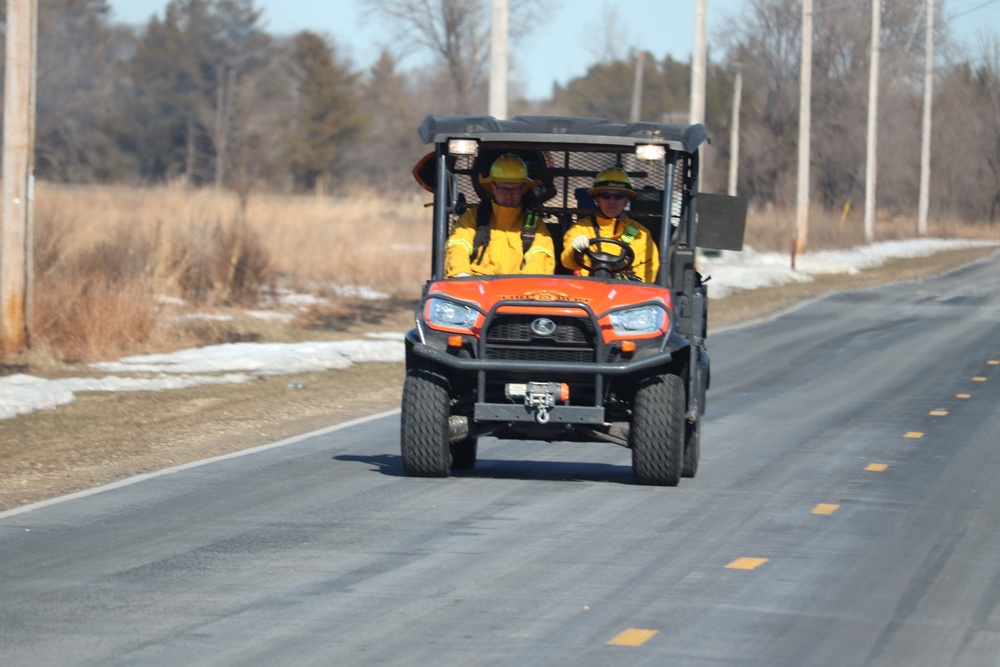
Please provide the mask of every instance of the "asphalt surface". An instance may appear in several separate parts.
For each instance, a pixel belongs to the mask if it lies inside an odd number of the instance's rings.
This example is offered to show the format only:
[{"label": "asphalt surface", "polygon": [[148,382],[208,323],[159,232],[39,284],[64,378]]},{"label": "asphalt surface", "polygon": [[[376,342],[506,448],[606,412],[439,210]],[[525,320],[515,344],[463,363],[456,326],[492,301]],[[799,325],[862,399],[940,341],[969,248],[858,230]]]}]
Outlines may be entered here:
[{"label": "asphalt surface", "polygon": [[713,372],[698,476],[670,489],[633,486],[628,451],[613,445],[482,441],[477,469],[444,480],[404,478],[398,451],[398,413],[389,413],[252,451],[0,514],[0,666],[49,665],[789,665],[994,665],[1000,655],[1000,372],[1000,255],[946,277],[826,298],[767,321],[709,335]]}]

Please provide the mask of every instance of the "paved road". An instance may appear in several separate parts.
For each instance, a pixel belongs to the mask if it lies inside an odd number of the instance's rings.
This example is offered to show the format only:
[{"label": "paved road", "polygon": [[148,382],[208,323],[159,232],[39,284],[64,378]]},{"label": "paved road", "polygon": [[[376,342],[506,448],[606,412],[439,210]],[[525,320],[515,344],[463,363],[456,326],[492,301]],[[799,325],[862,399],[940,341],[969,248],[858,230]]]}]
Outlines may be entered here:
[{"label": "paved road", "polygon": [[483,442],[477,470],[445,480],[405,479],[398,455],[398,414],[389,414],[269,448],[0,517],[0,665],[602,665],[713,666],[994,665],[1000,652],[1000,314],[1000,256],[943,278],[824,299],[767,322],[710,335],[714,375],[699,475],[673,489],[632,486],[628,451],[612,445]]}]

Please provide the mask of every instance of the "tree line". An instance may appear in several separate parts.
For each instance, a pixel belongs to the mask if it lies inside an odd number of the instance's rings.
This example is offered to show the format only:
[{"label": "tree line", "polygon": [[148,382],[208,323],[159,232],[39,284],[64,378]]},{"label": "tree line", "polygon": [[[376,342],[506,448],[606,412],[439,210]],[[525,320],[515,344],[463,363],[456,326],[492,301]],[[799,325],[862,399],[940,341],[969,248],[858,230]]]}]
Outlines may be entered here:
[{"label": "tree line", "polygon": [[[311,29],[290,36],[268,34],[255,0],[170,0],[162,16],[136,27],[113,24],[107,0],[39,0],[36,173],[39,178],[66,183],[182,184],[228,188],[246,197],[251,191],[320,192],[361,185],[413,189],[410,169],[424,152],[415,130],[426,113],[484,113],[487,107],[490,0],[360,0],[367,11],[391,29],[397,51],[386,48],[371,68],[357,69],[348,46]],[[705,119],[712,141],[705,175],[709,190],[724,191],[728,170],[734,77],[739,70],[743,78],[738,191],[758,207],[792,205],[795,200],[801,24],[801,0],[748,0],[741,15],[730,18],[722,37],[711,36]],[[973,44],[954,44],[938,2],[933,118],[931,208],[934,214],[994,224],[1000,216],[1000,42],[990,34]],[[827,10],[815,12],[813,33],[811,189],[816,203],[830,211],[863,200],[871,2],[829,2]],[[878,208],[893,215],[914,215],[919,182],[924,53],[922,0],[883,0],[879,113]],[[510,114],[566,114],[629,120],[635,57],[616,48],[629,40],[623,32],[608,36],[585,75],[554,87],[550,99],[527,100],[512,81]],[[690,93],[690,65],[668,57],[644,62],[642,119],[686,122]],[[546,1],[510,0],[512,41],[544,38]],[[405,69],[404,50],[423,53],[426,65]],[[615,27],[611,15],[601,25]]]}]

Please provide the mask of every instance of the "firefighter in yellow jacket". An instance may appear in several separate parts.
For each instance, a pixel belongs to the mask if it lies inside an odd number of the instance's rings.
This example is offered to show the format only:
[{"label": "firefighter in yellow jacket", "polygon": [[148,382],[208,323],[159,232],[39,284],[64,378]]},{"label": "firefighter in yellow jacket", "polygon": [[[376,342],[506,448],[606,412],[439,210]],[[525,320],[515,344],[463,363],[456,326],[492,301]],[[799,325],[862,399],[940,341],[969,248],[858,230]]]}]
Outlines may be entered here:
[{"label": "firefighter in yellow jacket", "polygon": [[[631,271],[617,277],[641,280],[646,283],[653,283],[660,262],[656,242],[646,227],[627,216],[624,210],[629,201],[637,193],[632,189],[630,177],[620,168],[612,167],[598,173],[591,188],[586,191],[595,198],[599,210],[593,214],[580,217],[564,234],[564,248],[560,259],[566,268],[579,271],[581,275],[590,275],[583,252],[590,245],[593,238],[604,238],[615,239],[626,243],[635,255]],[[600,251],[618,253],[621,249],[609,244]]]},{"label": "firefighter in yellow jacket", "polygon": [[524,160],[513,154],[503,154],[494,161],[488,174],[481,181],[492,197],[489,204],[481,204],[491,206],[489,218],[476,207],[465,212],[456,223],[454,230],[446,243],[445,278],[475,275],[522,274],[552,274],[556,266],[553,241],[546,226],[537,213],[525,210],[522,200],[525,193],[539,183],[530,178]]}]

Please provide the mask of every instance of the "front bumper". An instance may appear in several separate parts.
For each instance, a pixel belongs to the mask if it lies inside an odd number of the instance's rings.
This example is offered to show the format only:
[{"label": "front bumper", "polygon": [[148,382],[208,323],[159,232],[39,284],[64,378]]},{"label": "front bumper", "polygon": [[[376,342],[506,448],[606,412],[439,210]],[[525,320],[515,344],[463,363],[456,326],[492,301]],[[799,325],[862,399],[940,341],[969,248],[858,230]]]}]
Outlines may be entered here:
[{"label": "front bumper", "polygon": [[[609,421],[604,403],[606,379],[648,374],[652,370],[671,365],[675,352],[667,351],[648,351],[640,358],[609,363],[593,362],[577,362],[571,363],[537,360],[523,360],[517,361],[470,358],[420,342],[418,331],[412,329],[406,336],[408,366],[429,364],[442,369],[453,381],[464,374],[468,384],[476,389],[468,414],[473,421],[479,423],[527,423],[588,426],[607,425]],[[484,400],[487,396],[499,397],[498,391],[488,392],[487,386],[496,386],[512,380],[521,381],[527,379],[587,384],[588,404],[564,404],[557,401],[542,409],[527,402]]]}]

